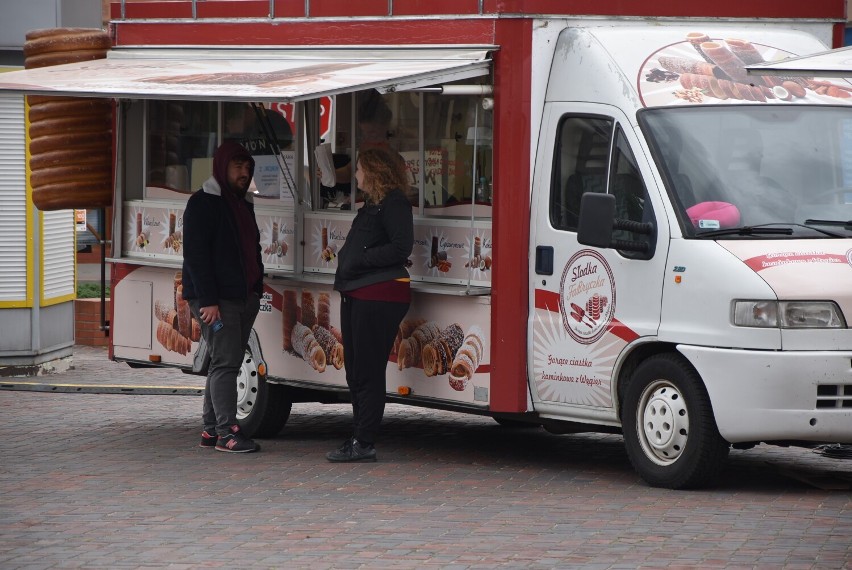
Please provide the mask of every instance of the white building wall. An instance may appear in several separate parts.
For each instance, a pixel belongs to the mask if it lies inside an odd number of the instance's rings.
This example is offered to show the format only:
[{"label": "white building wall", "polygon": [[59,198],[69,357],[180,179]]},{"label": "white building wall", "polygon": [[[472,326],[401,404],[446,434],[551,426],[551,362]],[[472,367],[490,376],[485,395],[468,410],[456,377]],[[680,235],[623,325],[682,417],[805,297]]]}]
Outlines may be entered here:
[{"label": "white building wall", "polygon": [[24,96],[15,94],[1,94],[0,99],[0,307],[10,302],[23,305],[27,300],[27,252],[32,243],[28,241],[27,216],[25,152]]}]

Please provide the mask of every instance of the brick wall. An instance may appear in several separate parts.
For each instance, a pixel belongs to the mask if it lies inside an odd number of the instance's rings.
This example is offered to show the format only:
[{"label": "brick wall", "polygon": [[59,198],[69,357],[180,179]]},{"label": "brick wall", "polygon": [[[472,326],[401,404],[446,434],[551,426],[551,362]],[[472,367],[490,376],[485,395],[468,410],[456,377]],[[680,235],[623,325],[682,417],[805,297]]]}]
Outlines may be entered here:
[{"label": "brick wall", "polygon": [[[100,299],[78,299],[74,301],[75,309],[75,340],[76,344],[91,346],[107,346],[109,338],[100,330],[101,320],[101,310]],[[110,299],[106,299],[106,317],[108,321],[111,313]]]}]

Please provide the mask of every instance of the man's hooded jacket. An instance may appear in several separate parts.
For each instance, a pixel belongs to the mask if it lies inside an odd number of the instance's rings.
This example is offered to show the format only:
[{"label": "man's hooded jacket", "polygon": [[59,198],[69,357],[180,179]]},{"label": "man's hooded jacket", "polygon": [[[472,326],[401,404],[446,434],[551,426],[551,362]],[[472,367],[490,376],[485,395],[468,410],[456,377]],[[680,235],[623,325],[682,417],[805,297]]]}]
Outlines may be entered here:
[{"label": "man's hooded jacket", "polygon": [[256,223],[252,194],[238,191],[228,184],[228,165],[233,158],[249,160],[252,177],[255,164],[249,153],[238,143],[227,141],[215,151],[213,162],[213,175],[188,200],[183,217],[183,263],[182,274],[183,296],[186,300],[198,299],[201,307],[219,304],[219,299],[245,299],[250,291],[262,296],[263,272],[259,232]]}]

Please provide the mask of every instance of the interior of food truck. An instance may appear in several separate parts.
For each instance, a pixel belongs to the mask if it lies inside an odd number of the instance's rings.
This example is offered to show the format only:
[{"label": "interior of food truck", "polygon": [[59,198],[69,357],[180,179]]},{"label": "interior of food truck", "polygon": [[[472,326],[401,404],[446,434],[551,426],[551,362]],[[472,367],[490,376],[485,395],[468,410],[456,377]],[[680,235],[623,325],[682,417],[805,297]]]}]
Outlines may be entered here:
[{"label": "interior of food truck", "polygon": [[[485,216],[493,198],[491,142],[493,114],[482,106],[482,97],[469,95],[447,95],[423,90],[382,94],[372,89],[319,98],[304,104],[149,100],[131,101],[125,105],[128,138],[143,132],[144,186],[127,179],[126,196],[131,199],[175,199],[198,188],[209,174],[213,152],[221,141],[232,139],[244,145],[258,160],[258,172],[267,172],[266,165],[275,166],[278,148],[285,159],[283,178],[298,171],[310,193],[308,197],[313,209],[347,210],[352,202],[359,202],[353,179],[346,168],[361,147],[382,145],[402,155],[411,181],[410,196],[413,205],[422,215],[470,217],[470,204],[476,205],[477,218]],[[316,164],[313,147],[328,142],[338,171],[333,187],[315,183]],[[273,199],[272,206],[292,199],[290,186],[298,177],[290,181],[255,180],[256,196],[262,199]],[[296,132],[303,132],[301,169],[296,169]],[[381,124],[375,124],[375,111],[369,107],[382,106]],[[127,139],[127,146],[139,146],[141,141]]]},{"label": "interior of food truck", "polygon": [[[236,140],[250,151],[256,163],[251,189],[261,217],[262,237],[266,251],[280,253],[263,261],[271,273],[333,273],[333,245],[328,249],[329,219],[341,229],[330,240],[345,238],[345,228],[364,201],[357,188],[352,167],[361,149],[379,146],[393,151],[403,159],[409,179],[408,195],[424,242],[455,231],[466,245],[467,258],[477,257],[475,271],[470,262],[438,265],[428,256],[422,267],[412,267],[412,281],[483,287],[490,285],[481,249],[475,253],[474,243],[485,242],[490,252],[491,209],[494,197],[492,140],[493,124],[489,75],[397,92],[370,88],[325,95],[300,101],[263,102],[181,99],[122,99],[119,156],[122,203],[115,226],[125,228],[117,258],[153,258],[166,262],[179,260],[181,212],[186,199],[210,176],[214,151],[224,140]],[[308,243],[321,225],[324,230],[319,256],[298,252],[297,242]],[[156,241],[150,237],[149,225],[169,226]]]}]

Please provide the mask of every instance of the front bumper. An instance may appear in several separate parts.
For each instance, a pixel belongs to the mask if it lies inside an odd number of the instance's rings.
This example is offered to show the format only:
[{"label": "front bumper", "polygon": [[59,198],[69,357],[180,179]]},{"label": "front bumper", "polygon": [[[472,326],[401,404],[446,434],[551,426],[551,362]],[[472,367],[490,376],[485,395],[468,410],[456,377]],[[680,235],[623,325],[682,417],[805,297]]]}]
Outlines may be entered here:
[{"label": "front bumper", "polygon": [[726,349],[679,345],[678,349],[696,368],[707,388],[720,434],[731,443],[743,442],[796,440],[825,443],[852,443],[852,351],[775,351]]}]

